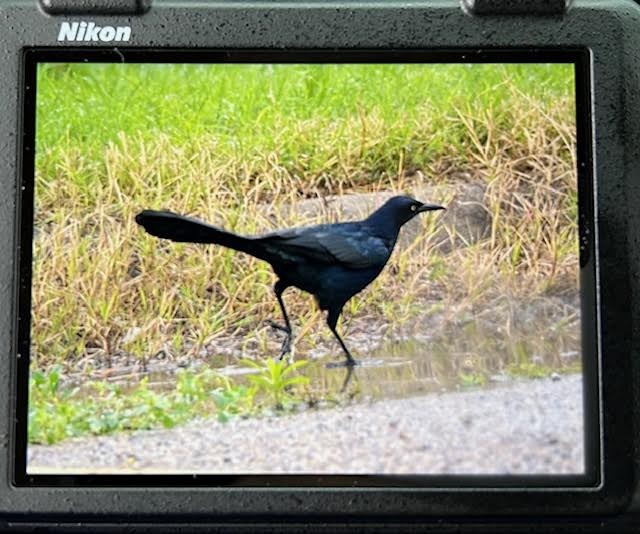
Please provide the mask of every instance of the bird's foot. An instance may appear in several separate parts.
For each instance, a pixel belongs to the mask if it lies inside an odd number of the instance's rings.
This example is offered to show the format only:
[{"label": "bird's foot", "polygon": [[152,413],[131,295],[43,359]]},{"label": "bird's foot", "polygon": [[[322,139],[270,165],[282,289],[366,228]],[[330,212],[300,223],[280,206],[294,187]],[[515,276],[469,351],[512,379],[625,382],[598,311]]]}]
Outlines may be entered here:
[{"label": "bird's foot", "polygon": [[290,343],[289,339],[287,339],[283,345],[279,356],[279,360],[283,360],[285,356],[291,352]]},{"label": "bird's foot", "polygon": [[282,344],[281,350],[278,359],[281,360],[283,359],[285,355],[291,352],[291,338],[292,336],[291,329],[285,326],[283,326],[271,320],[268,320],[267,323],[270,327],[283,332],[286,334]]},{"label": "bird's foot", "polygon": [[290,329],[285,326],[279,324],[274,321],[268,319],[267,323],[269,326],[277,330],[282,331],[290,335]]},{"label": "bird's foot", "polygon": [[339,362],[330,362],[326,364],[327,369],[328,368],[337,368],[346,367],[353,368],[354,366],[361,365],[361,362],[357,360],[352,359],[350,360],[346,360]]},{"label": "bird's foot", "polygon": [[279,360],[283,360],[284,356],[291,352],[291,334],[287,333],[282,345],[279,357]]}]

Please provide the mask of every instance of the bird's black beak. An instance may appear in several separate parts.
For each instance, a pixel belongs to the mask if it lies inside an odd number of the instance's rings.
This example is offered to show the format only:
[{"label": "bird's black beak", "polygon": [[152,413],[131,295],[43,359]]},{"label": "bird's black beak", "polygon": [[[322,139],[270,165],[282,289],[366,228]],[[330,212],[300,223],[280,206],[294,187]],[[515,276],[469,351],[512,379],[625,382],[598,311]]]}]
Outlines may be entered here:
[{"label": "bird's black beak", "polygon": [[438,210],[445,210],[446,208],[442,206],[433,204],[423,203],[419,208],[418,206],[417,212],[424,212]]}]

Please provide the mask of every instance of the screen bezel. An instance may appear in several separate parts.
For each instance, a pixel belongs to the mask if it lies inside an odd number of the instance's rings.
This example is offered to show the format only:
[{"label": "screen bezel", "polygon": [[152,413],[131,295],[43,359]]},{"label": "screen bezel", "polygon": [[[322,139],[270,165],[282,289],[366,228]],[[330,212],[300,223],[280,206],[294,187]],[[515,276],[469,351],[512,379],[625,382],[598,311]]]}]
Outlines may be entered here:
[{"label": "screen bezel", "polygon": [[[405,488],[431,490],[465,490],[502,488],[512,490],[598,490],[603,480],[600,386],[599,313],[596,288],[598,279],[592,138],[590,55],[587,49],[497,49],[491,50],[449,49],[445,50],[313,49],[227,49],[191,50],[169,49],[51,49],[37,48],[24,50],[22,180],[19,205],[20,237],[20,281],[18,291],[17,344],[17,388],[15,458],[13,482],[16,486],[149,487],[222,487],[251,488],[281,487],[364,488]],[[28,474],[26,465],[27,437],[29,346],[34,186],[35,142],[35,117],[37,65],[42,62],[161,63],[570,63],[574,65],[576,115],[579,239],[583,245],[580,257],[581,329],[582,342],[585,474],[572,475],[322,475],[194,475]]]}]

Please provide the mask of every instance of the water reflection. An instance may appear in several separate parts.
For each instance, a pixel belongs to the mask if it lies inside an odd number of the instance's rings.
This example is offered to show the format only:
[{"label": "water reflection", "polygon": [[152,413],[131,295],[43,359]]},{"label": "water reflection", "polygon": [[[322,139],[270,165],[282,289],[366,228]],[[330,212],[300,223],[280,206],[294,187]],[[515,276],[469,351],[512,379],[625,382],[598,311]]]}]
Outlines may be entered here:
[{"label": "water reflection", "polygon": [[[342,355],[339,351],[312,359],[297,373],[309,377],[309,383],[293,393],[312,404],[317,401],[371,400],[389,398],[400,398],[458,389],[485,387],[519,378],[536,378],[548,376],[555,372],[577,372],[581,370],[578,318],[574,316],[560,320],[514,323],[498,328],[489,322],[478,319],[445,325],[437,336],[432,338],[420,334],[406,339],[391,339],[368,353],[357,353],[360,364],[353,368],[342,366]],[[256,372],[229,355],[214,355],[191,366],[194,371],[210,368],[240,384],[248,384],[247,376]],[[176,382],[176,366],[142,374],[138,372],[123,379],[113,378],[125,389],[137,387],[142,376],[148,376],[149,386],[159,390],[172,389]]]}]

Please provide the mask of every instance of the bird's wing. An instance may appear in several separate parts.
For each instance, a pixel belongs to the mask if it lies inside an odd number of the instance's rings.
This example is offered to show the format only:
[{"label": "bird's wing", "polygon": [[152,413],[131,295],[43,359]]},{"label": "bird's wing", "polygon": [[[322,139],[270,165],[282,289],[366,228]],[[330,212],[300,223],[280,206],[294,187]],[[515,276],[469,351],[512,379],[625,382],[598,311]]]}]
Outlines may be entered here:
[{"label": "bird's wing", "polygon": [[272,244],[285,254],[290,255],[294,258],[302,257],[313,261],[331,264],[339,263],[349,268],[365,268],[385,263],[390,255],[392,244],[387,243],[382,239],[372,234],[356,223],[341,223],[343,224],[321,225],[311,227],[290,229],[265,235],[262,239],[265,244]]}]

